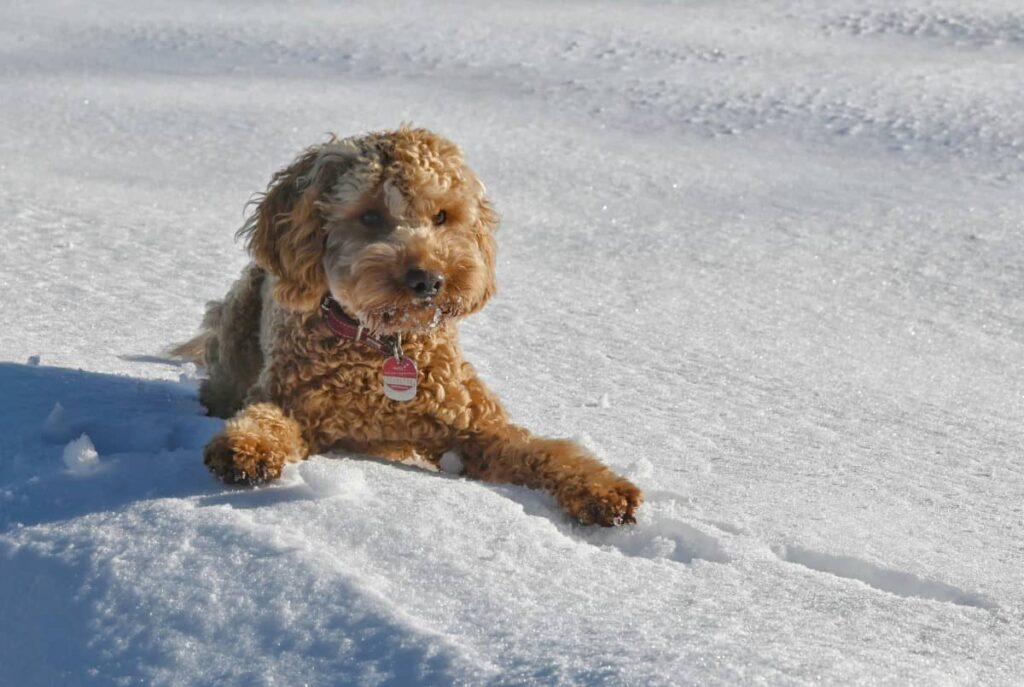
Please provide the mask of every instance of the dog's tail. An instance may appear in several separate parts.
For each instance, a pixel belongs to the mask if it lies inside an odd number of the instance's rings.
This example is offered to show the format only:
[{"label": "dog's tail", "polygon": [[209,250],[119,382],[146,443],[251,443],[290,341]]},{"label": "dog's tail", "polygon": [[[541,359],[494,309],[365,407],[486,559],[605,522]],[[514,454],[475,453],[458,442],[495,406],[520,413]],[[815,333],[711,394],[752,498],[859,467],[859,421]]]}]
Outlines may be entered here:
[{"label": "dog's tail", "polygon": [[188,341],[178,344],[170,348],[166,353],[171,357],[184,359],[204,367],[210,362],[208,358],[209,344],[216,335],[222,318],[224,305],[222,301],[211,301],[207,303],[206,310],[201,326],[201,332]]}]

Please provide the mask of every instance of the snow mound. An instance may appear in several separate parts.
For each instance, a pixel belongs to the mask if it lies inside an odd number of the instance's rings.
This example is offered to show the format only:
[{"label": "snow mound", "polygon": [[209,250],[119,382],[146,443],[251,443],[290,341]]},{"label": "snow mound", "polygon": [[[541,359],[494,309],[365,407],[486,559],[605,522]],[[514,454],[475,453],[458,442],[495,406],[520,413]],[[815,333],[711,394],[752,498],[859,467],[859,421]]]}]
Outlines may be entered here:
[{"label": "snow mound", "polygon": [[99,467],[99,456],[91,440],[87,434],[83,434],[78,438],[68,443],[63,450],[62,459],[68,470],[73,474],[82,475],[90,473]]},{"label": "snow mound", "polygon": [[456,452],[452,451],[448,451],[443,454],[439,463],[440,470],[446,473],[457,475],[462,473],[464,467],[461,456]]}]

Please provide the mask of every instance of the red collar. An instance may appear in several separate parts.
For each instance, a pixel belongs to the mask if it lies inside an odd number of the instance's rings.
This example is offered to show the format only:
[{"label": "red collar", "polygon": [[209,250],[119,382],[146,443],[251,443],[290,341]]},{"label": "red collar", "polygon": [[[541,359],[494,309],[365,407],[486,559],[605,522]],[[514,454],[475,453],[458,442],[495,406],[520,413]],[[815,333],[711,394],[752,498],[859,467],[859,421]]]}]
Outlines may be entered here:
[{"label": "red collar", "polygon": [[336,336],[367,345],[385,356],[394,354],[397,348],[396,344],[391,341],[386,341],[370,335],[360,323],[345,313],[340,304],[328,293],[324,297],[321,303],[321,309],[324,313],[327,325]]}]

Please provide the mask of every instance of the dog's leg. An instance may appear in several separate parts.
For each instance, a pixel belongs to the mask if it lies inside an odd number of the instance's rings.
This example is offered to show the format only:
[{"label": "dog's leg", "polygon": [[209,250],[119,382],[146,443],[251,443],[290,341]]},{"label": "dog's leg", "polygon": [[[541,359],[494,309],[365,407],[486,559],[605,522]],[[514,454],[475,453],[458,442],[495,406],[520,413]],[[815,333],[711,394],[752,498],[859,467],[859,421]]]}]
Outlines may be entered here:
[{"label": "dog's leg", "polygon": [[248,405],[226,422],[223,431],[209,442],[204,451],[204,462],[212,472],[226,483],[256,484],[276,479],[280,476],[285,463],[300,461],[307,457],[309,451],[298,423],[274,403],[262,402]]},{"label": "dog's leg", "polygon": [[635,511],[642,501],[641,491],[629,481],[617,475],[574,442],[568,440],[539,438],[516,426],[507,424],[494,426],[465,438],[460,444],[465,474],[485,481],[510,483],[549,491],[571,516],[581,523],[608,526],[635,522]]}]

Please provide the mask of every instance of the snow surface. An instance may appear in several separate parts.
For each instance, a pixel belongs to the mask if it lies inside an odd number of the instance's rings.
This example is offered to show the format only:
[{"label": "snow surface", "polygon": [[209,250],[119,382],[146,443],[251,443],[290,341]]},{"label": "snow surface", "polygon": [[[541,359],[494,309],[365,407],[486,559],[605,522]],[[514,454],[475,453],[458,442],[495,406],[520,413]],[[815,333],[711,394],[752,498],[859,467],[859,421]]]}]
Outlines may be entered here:
[{"label": "snow surface", "polygon": [[[380,4],[12,2],[0,8],[0,508],[0,685],[681,684],[1019,684],[1024,668],[1024,254],[1020,241],[1024,211],[1024,15],[1018,1],[882,0],[735,2]],[[204,301],[221,296],[246,260],[232,238],[247,198],[298,151],[326,135],[394,126],[407,119],[460,141],[502,212],[499,297],[463,327],[464,348],[519,421],[547,434],[576,436],[646,490],[637,526],[613,531],[577,528],[543,494],[349,456],[320,456],[287,469],[281,483],[255,490],[224,488],[205,474],[199,452],[221,423],[203,416],[196,400],[197,371],[168,363],[159,351],[195,332]]]}]

